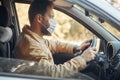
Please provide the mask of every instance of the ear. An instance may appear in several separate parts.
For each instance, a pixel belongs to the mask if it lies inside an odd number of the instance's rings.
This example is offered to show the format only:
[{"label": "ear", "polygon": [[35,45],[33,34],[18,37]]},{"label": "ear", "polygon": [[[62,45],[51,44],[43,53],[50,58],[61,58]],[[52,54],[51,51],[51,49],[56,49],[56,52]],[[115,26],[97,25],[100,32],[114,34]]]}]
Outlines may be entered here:
[{"label": "ear", "polygon": [[42,19],[42,15],[41,14],[37,14],[35,17],[37,22],[40,23],[41,23]]}]

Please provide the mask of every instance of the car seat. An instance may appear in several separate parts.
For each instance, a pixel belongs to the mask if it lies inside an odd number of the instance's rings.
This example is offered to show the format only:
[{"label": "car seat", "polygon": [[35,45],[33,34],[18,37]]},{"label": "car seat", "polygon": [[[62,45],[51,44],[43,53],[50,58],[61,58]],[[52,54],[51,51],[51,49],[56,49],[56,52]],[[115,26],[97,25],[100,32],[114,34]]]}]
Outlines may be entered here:
[{"label": "car seat", "polygon": [[12,31],[8,26],[7,28],[8,22],[8,12],[6,8],[7,7],[1,6],[0,7],[0,57],[8,57],[8,54],[10,54],[10,47],[9,42],[12,36]]}]

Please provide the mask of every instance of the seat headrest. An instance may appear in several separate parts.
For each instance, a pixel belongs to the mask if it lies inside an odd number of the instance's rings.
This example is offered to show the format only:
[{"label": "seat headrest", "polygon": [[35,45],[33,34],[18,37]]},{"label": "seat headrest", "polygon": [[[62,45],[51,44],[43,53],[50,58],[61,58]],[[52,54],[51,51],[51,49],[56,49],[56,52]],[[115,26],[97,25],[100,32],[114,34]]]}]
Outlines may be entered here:
[{"label": "seat headrest", "polygon": [[0,7],[0,26],[6,27],[8,24],[8,12],[6,8],[7,7],[1,6]]},{"label": "seat headrest", "polygon": [[1,43],[5,43],[9,41],[11,38],[13,34],[11,28],[7,27],[4,27],[0,26],[0,41]]}]

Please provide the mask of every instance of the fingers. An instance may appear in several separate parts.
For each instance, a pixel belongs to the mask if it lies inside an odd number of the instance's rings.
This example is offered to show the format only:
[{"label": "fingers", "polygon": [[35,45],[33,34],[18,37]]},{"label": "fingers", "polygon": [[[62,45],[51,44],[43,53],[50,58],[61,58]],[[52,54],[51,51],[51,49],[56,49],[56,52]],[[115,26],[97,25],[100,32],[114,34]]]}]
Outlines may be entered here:
[{"label": "fingers", "polygon": [[83,45],[85,46],[90,46],[90,43],[86,43],[86,44]]},{"label": "fingers", "polygon": [[86,50],[85,50],[81,56],[88,62],[92,60],[94,60],[95,57],[97,52],[95,47],[90,47]]},{"label": "fingers", "polygon": [[90,43],[86,43],[82,45],[82,50],[87,49],[90,45]]},{"label": "fingers", "polygon": [[[90,46],[91,42],[89,42],[93,40],[92,39],[88,39],[90,40],[87,40],[81,44],[81,45],[76,48],[76,50],[85,50],[86,49]],[[94,50],[95,50],[95,49],[94,48]]]},{"label": "fingers", "polygon": [[97,51],[96,47],[92,47],[90,48],[94,51]]},{"label": "fingers", "polygon": [[90,46],[92,39],[88,40],[87,40],[82,44],[85,46]]},{"label": "fingers", "polygon": [[86,43],[91,43],[92,39],[89,39],[84,42]]},{"label": "fingers", "polygon": [[95,54],[93,53],[89,53],[91,54],[90,57],[91,55],[91,60],[90,61],[95,59]]},{"label": "fingers", "polygon": [[97,52],[95,47],[91,47],[91,51],[90,52],[91,56],[91,60],[94,60],[96,56]]},{"label": "fingers", "polygon": [[78,49],[76,50],[83,50],[85,48],[90,46],[90,43],[85,43],[80,46],[76,48]]},{"label": "fingers", "polygon": [[90,52],[91,54],[96,55],[97,53],[97,49],[95,47],[91,47]]},{"label": "fingers", "polygon": [[87,49],[90,45],[89,41],[88,43],[85,43],[81,45],[81,50]]}]

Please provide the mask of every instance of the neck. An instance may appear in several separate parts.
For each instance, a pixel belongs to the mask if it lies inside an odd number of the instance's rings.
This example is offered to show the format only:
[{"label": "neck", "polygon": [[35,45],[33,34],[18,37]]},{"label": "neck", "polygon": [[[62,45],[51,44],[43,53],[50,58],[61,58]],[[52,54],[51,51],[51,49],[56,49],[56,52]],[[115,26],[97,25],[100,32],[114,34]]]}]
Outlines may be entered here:
[{"label": "neck", "polygon": [[41,26],[37,25],[39,24],[32,23],[30,28],[32,32],[36,33],[37,34],[42,37],[43,37],[43,35],[41,31]]}]

